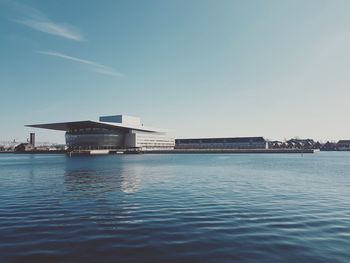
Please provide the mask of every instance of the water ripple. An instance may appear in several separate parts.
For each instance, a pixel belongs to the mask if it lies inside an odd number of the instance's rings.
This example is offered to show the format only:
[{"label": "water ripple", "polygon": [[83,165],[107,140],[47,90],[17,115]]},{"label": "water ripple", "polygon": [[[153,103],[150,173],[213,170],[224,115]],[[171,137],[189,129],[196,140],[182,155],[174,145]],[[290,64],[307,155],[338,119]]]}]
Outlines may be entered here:
[{"label": "water ripple", "polygon": [[111,156],[87,158],[68,158],[63,155],[0,155],[0,248],[1,262],[219,262],[350,262],[350,165],[348,153],[322,153],[315,155],[300,156],[290,155],[149,155]]}]

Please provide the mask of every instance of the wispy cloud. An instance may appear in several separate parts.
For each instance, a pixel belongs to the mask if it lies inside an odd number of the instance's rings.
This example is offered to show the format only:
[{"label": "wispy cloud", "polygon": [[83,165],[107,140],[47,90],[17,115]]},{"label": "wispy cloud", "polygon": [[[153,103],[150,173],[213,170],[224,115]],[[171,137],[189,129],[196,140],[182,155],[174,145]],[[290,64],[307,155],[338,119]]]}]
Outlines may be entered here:
[{"label": "wispy cloud", "polygon": [[93,71],[100,74],[114,76],[121,77],[125,75],[120,72],[119,72],[112,68],[92,61],[76,57],[64,54],[60,52],[54,51],[38,51],[36,52],[45,55],[56,57],[68,60],[82,64],[86,65]]},{"label": "wispy cloud", "polygon": [[85,40],[83,36],[78,29],[70,25],[58,23],[52,21],[44,14],[38,10],[32,7],[14,2],[12,4],[18,15],[20,17],[13,20],[18,23],[36,30],[42,32],[57,36],[68,39],[76,41],[81,41]]},{"label": "wispy cloud", "polygon": [[26,26],[37,30],[46,33],[54,35],[73,40],[78,41],[83,41],[84,39],[82,35],[75,29],[74,29],[70,26],[66,26],[58,24],[55,23],[48,20],[26,19],[24,20],[18,20],[17,22]]}]

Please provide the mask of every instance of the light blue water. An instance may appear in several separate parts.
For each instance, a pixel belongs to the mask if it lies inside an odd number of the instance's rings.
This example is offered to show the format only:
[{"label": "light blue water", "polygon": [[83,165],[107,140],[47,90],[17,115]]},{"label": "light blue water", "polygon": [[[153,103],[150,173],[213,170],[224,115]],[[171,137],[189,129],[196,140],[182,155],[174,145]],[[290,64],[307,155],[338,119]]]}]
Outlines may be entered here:
[{"label": "light blue water", "polygon": [[28,155],[0,154],[0,262],[212,262],[350,262],[350,153],[318,153],[313,155],[307,155],[219,154],[128,155],[68,158],[64,155]]}]

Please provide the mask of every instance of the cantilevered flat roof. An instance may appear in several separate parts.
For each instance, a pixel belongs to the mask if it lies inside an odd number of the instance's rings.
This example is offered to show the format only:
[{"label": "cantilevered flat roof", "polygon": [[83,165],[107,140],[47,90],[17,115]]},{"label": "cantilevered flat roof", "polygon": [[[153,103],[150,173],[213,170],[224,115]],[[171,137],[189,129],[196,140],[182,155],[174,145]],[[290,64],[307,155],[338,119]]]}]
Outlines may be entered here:
[{"label": "cantilevered flat roof", "polygon": [[54,130],[67,131],[74,129],[91,128],[103,128],[115,130],[126,129],[131,129],[139,131],[159,133],[164,133],[168,131],[166,130],[142,126],[138,126],[128,125],[120,123],[95,121],[87,120],[85,121],[62,122],[58,123],[36,124],[30,125],[24,125],[27,127],[41,128]]}]

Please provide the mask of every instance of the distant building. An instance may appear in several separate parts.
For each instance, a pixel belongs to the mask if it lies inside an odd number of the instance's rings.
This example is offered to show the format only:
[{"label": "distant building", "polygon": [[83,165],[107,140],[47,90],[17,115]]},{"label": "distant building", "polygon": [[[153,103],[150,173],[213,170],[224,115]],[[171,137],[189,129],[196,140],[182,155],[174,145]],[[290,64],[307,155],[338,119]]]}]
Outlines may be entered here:
[{"label": "distant building", "polygon": [[315,144],[313,146],[314,149],[321,149],[322,148],[322,144],[321,143],[317,141],[316,143],[315,141]]},{"label": "distant building", "polygon": [[232,137],[230,138],[204,138],[182,139],[175,139],[175,148],[178,149],[268,149],[268,142],[262,137]]},{"label": "distant building", "polygon": [[269,141],[268,144],[270,146],[267,146],[271,149],[279,149],[286,148],[285,144],[283,142],[279,141]]},{"label": "distant building", "polygon": [[291,139],[286,142],[288,148],[305,149],[316,149],[315,145],[315,141],[312,139]]},{"label": "distant building", "polygon": [[22,143],[18,145],[17,145],[14,150],[17,152],[24,152],[31,151],[35,150],[35,148],[32,144],[28,143]]},{"label": "distant building", "polygon": [[168,136],[166,130],[156,128],[146,127],[141,124],[140,118],[124,115],[116,115],[112,116],[101,116],[98,122],[90,120],[82,121],[55,123],[44,124],[26,125],[31,127],[65,131],[66,132],[65,137],[68,150],[101,150],[134,149],[139,149],[143,151],[154,150],[166,150],[173,149],[175,144],[174,139]]},{"label": "distant building", "polygon": [[62,151],[67,150],[67,146],[64,144],[53,144],[52,146],[51,144],[51,149],[58,150]]},{"label": "distant building", "polygon": [[328,140],[328,142],[324,144],[321,148],[321,151],[336,151],[337,149],[337,144],[333,142],[329,142]]},{"label": "distant building", "polygon": [[340,140],[336,145],[337,150],[342,151],[350,151],[350,140]]},{"label": "distant building", "polygon": [[35,133],[30,133],[30,139],[29,143],[34,147],[35,147]]}]

